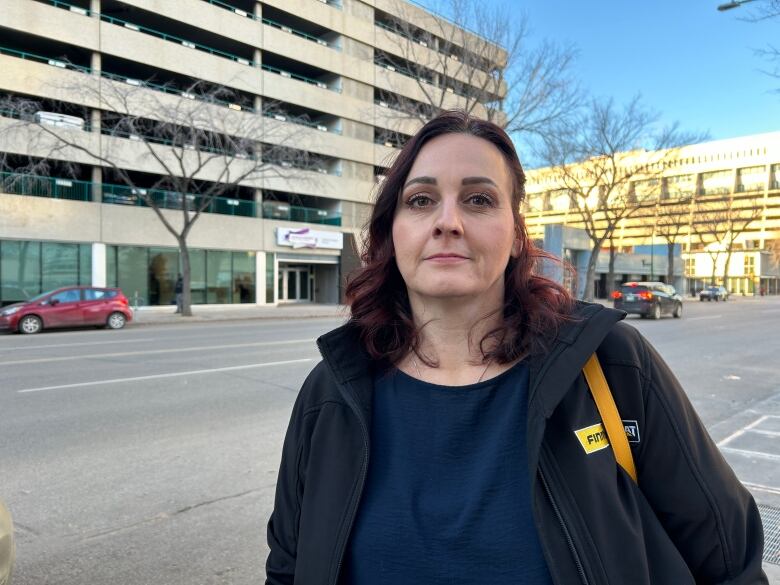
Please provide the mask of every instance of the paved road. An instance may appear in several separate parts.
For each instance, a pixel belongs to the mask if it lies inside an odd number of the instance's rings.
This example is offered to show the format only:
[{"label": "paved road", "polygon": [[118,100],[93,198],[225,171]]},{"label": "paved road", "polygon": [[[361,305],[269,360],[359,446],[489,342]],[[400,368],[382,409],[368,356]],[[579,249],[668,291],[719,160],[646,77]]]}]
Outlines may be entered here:
[{"label": "paved road", "polygon": [[[33,337],[0,334],[0,462],[0,493],[15,514],[18,531],[17,585],[72,584],[172,585],[261,583],[266,552],[264,526],[271,508],[281,441],[298,387],[318,358],[313,339],[340,323],[332,318],[289,321],[255,321],[130,327],[118,332],[92,330],[53,332]],[[688,303],[683,321],[665,319],[657,323],[630,318],[668,358],[708,425],[742,478],[750,483],[758,501],[780,507],[780,478],[777,473],[779,454],[772,441],[780,416],[780,364],[776,358],[780,344],[774,325],[780,317],[780,299],[717,304]]]}]

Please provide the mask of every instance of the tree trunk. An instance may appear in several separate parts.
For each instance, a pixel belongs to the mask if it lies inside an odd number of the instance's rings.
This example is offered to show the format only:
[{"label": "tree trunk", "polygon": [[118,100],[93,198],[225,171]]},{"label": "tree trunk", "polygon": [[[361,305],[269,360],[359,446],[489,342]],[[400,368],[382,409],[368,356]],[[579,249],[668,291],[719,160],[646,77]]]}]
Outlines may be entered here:
[{"label": "tree trunk", "polygon": [[178,239],[181,262],[181,267],[183,284],[182,297],[182,316],[187,317],[192,317],[191,304],[191,270],[189,254],[186,238],[182,237]]},{"label": "tree trunk", "polygon": [[713,265],[712,269],[710,285],[715,287],[716,283],[716,273],[717,265],[716,267],[717,261],[717,256],[711,259],[713,259]]},{"label": "tree trunk", "polygon": [[614,289],[614,285],[615,277],[614,267],[616,256],[616,252],[614,244],[611,240],[610,243],[610,253],[608,269],[607,280],[607,284],[606,288],[607,298],[611,298],[611,295]]},{"label": "tree trunk", "polygon": [[595,270],[601,246],[603,241],[597,243],[592,247],[590,257],[588,261],[586,273],[586,280],[583,298],[586,302],[592,302],[594,298],[594,284]]},{"label": "tree trunk", "polygon": [[723,286],[728,289],[728,275],[730,262],[732,254],[732,246],[729,246],[726,257],[724,265],[723,278]]},{"label": "tree trunk", "polygon": [[667,245],[667,284],[674,285],[674,242],[668,240]]}]

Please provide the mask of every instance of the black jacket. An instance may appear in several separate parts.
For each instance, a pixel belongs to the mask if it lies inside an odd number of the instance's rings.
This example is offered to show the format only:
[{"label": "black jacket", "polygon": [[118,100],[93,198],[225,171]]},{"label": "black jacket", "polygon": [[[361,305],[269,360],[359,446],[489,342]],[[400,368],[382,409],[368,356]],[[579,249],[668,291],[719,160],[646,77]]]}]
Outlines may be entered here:
[{"label": "black jacket", "polygon": [[[530,373],[527,443],[535,521],[549,569],[556,585],[686,585],[696,583],[742,585],[767,584],[762,568],[763,533],[757,507],[720,454],[667,365],[633,327],[619,322],[625,314],[596,305],[578,304],[576,321],[563,326],[547,354],[529,359]],[[323,359],[308,376],[297,399],[284,444],[273,513],[268,525],[267,585],[335,585],[365,480],[368,466],[373,366],[349,323],[317,340]],[[638,487],[617,463],[610,448],[587,454],[574,432],[601,421],[581,371],[587,359],[596,349],[622,418],[635,430],[631,445],[638,473]]]}]

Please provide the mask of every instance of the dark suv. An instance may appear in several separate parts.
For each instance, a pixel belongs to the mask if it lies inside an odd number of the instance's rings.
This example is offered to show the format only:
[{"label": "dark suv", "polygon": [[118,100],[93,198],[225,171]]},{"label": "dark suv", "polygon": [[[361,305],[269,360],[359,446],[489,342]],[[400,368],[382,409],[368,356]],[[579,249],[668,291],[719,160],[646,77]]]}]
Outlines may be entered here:
[{"label": "dark suv", "polygon": [[639,314],[642,318],[649,317],[659,319],[664,314],[669,314],[678,319],[682,316],[683,299],[676,291],[673,286],[658,282],[628,282],[621,285],[619,290],[613,292],[614,307],[630,314]]}]

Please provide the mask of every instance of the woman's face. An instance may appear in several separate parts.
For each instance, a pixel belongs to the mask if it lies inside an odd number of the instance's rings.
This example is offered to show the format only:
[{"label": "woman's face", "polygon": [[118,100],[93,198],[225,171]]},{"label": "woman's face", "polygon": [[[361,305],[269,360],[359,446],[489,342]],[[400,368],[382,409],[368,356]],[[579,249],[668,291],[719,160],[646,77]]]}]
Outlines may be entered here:
[{"label": "woman's face", "polygon": [[420,151],[412,166],[396,207],[392,233],[396,261],[411,298],[438,298],[476,297],[488,293],[503,296],[504,274],[510,255],[518,255],[520,246],[511,207],[512,181],[508,166],[499,150],[486,140],[465,134],[447,134],[430,140]]}]

